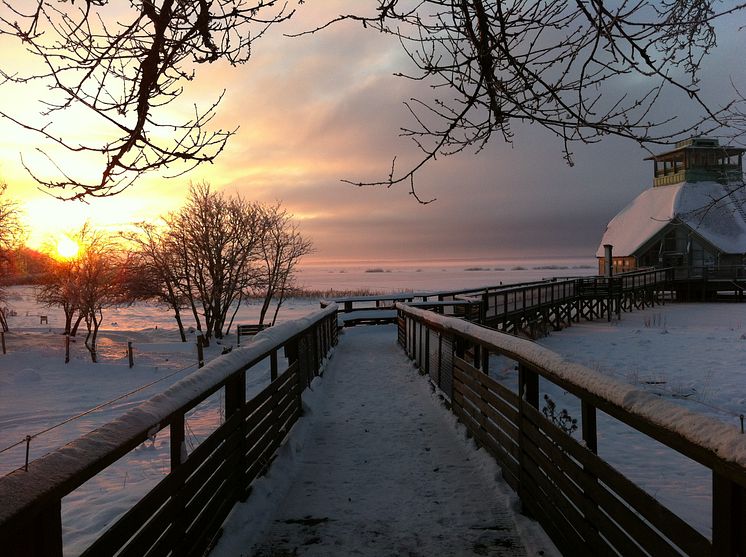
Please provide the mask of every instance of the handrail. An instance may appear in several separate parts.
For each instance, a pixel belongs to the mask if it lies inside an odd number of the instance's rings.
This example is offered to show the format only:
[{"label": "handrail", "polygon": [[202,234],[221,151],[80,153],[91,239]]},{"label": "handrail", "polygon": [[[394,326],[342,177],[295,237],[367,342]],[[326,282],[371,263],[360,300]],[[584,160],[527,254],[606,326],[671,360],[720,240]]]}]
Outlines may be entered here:
[{"label": "handrail", "polygon": [[[675,449],[706,466],[715,467],[746,488],[746,437],[736,428],[720,421],[691,411],[584,366],[567,360],[558,354],[531,341],[472,324],[465,325],[465,321],[400,304],[396,304],[399,312],[426,324],[434,330],[457,335],[499,354],[535,369],[541,375],[582,399],[592,400],[597,407],[634,427],[642,421],[650,422],[650,435],[666,445],[676,444]],[[729,458],[722,457],[725,452]]]},{"label": "handrail", "polygon": [[[625,555],[624,544],[635,539],[636,530],[620,533],[623,524],[610,524],[606,516],[616,516],[619,497],[654,527],[645,537],[655,553],[683,550],[686,554],[719,554],[736,554],[740,528],[746,518],[746,510],[736,503],[746,496],[746,438],[736,428],[684,408],[572,362],[532,342],[449,317],[398,304],[400,344],[451,401],[452,409],[480,442],[500,461],[505,476],[529,509],[533,509],[548,532],[568,547],[581,543],[607,550],[610,545]],[[712,470],[713,474],[713,538],[712,543],[608,466],[596,453],[596,408]],[[584,446],[573,440],[538,412],[538,376],[542,376],[581,399]],[[513,394],[488,376],[489,354],[500,354],[519,363],[519,394]],[[563,508],[589,522],[590,529],[569,534],[563,516]],[[565,473],[581,490],[566,482]],[[561,506],[566,497],[574,508]],[[597,488],[599,479],[605,487]],[[601,514],[597,510],[609,505]]]},{"label": "handrail", "polygon": [[[280,324],[258,333],[250,343],[208,363],[205,367],[180,380],[162,393],[154,396],[117,418],[45,456],[30,463],[27,471],[20,469],[0,479],[0,540],[13,537],[14,531],[28,526],[50,507],[54,508],[52,522],[59,521],[59,502],[63,497],[162,429],[170,426],[172,473],[182,464],[181,449],[185,414],[222,387],[226,389],[226,415],[246,404],[245,395],[234,388],[243,385],[246,370],[269,357],[272,362],[272,381],[277,377],[277,351],[285,346],[291,368],[295,362],[309,361],[312,369],[317,369],[322,357],[336,342],[336,322],[337,306],[333,305],[300,319]],[[313,346],[308,346],[306,355],[298,350],[298,342],[312,333]]]}]

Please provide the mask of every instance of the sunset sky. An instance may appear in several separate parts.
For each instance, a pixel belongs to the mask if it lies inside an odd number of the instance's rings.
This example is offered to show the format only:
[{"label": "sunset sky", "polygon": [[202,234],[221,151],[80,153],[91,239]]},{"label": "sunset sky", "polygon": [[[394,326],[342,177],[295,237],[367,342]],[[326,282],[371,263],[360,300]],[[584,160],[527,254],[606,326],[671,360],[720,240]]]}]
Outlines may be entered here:
[{"label": "sunset sky", "polygon": [[[397,43],[350,23],[337,25],[319,34],[298,38],[285,38],[281,34],[304,29],[344,11],[345,2],[307,2],[289,24],[277,27],[256,44],[249,64],[235,68],[219,64],[201,68],[197,81],[189,85],[185,97],[209,103],[224,87],[227,91],[216,125],[227,128],[241,126],[218,161],[176,179],[146,176],[124,193],[109,199],[93,200],[88,204],[57,201],[37,188],[20,163],[20,152],[31,162],[39,139],[0,119],[0,177],[8,183],[10,196],[21,202],[31,231],[30,245],[37,247],[61,231],[77,228],[86,220],[115,230],[137,220],[152,219],[181,205],[190,181],[207,181],[217,188],[265,202],[281,201],[300,221],[301,231],[315,243],[315,260],[366,259],[506,258],[520,256],[592,256],[608,220],[651,183],[652,163],[641,160],[648,154],[634,144],[611,138],[592,146],[575,145],[576,165],[571,168],[562,159],[562,143],[536,127],[516,125],[514,146],[496,140],[477,156],[470,152],[436,161],[418,175],[418,192],[422,198],[437,198],[437,202],[424,206],[417,204],[404,185],[387,188],[360,188],[343,183],[340,179],[373,180],[387,177],[393,155],[403,164],[417,155],[412,143],[397,136],[400,126],[410,120],[402,101],[417,95],[423,84],[394,77],[392,73],[409,68]],[[746,91],[746,76],[742,56],[746,34],[735,32],[739,22],[733,21],[719,37],[719,48],[703,76],[702,88],[706,98],[715,104],[724,101],[729,92],[728,75]],[[0,90],[0,104],[26,115],[39,110],[30,100],[33,89],[6,91]],[[70,121],[71,129],[95,134],[94,123]],[[687,116],[683,100],[672,97],[671,107],[681,102],[683,117]],[[2,44],[5,65],[7,44]]]}]

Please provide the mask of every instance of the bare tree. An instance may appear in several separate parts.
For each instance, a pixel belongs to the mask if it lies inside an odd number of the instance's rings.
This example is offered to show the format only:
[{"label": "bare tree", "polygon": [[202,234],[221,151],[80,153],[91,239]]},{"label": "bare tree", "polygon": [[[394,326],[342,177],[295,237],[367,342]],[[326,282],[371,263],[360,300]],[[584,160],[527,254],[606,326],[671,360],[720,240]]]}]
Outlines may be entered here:
[{"label": "bare tree", "polygon": [[[196,65],[224,60],[233,65],[245,63],[250,57],[253,43],[274,23],[286,20],[293,12],[286,3],[273,0],[202,0],[191,2],[176,0],[134,0],[130,2],[115,2],[107,0],[84,0],[78,3],[55,0],[4,0],[0,6],[0,34],[15,37],[33,60],[29,74],[0,72],[6,82],[21,84],[40,81],[51,93],[44,100],[43,124],[36,124],[26,115],[13,114],[7,106],[0,112],[1,116],[41,135],[50,142],[67,150],[64,162],[50,159],[60,176],[51,178],[38,175],[29,165],[25,166],[38,182],[65,198],[111,195],[124,189],[145,172],[177,166],[176,173],[215,159],[235,130],[210,130],[209,126],[222,95],[218,92],[213,103],[200,111],[195,105],[192,116],[180,121],[166,119],[166,108],[181,97],[185,83],[194,78]],[[61,113],[80,110],[95,116],[107,131],[104,139],[97,143],[93,139],[78,144],[68,131],[54,125],[54,118]],[[76,174],[76,157],[94,154],[101,159],[101,173],[99,179],[87,181]]]},{"label": "bare tree", "polygon": [[4,331],[8,331],[8,326],[5,305],[7,302],[3,280],[4,271],[9,263],[11,253],[19,247],[23,240],[25,232],[20,219],[21,213],[19,205],[14,201],[6,197],[7,184],[0,182],[0,330]]},{"label": "bare tree", "polygon": [[149,223],[143,222],[138,224],[138,232],[125,234],[125,238],[135,246],[132,259],[132,265],[139,280],[140,290],[130,296],[131,299],[144,298],[157,300],[173,311],[182,342],[187,340],[181,313],[182,309],[189,307],[188,298],[182,293],[186,290],[186,286],[180,286],[183,282],[177,273],[179,268],[174,240],[165,225],[159,227]]},{"label": "bare tree", "polygon": [[213,336],[219,339],[223,336],[229,310],[241,302],[242,294],[253,282],[255,273],[252,266],[262,231],[261,211],[258,204],[249,202],[239,196],[228,197],[212,190],[207,183],[191,185],[188,201],[181,210],[166,219],[170,228],[170,243],[178,262],[179,290],[189,300],[199,330],[203,331],[207,340]]},{"label": "bare tree", "polygon": [[98,361],[97,338],[103,318],[103,309],[123,303],[120,275],[124,266],[123,258],[113,239],[107,234],[84,227],[80,234],[81,252],[78,257],[77,279],[79,310],[85,321],[87,332],[85,344],[94,363]]},{"label": "bare tree", "polygon": [[[126,267],[125,257],[112,236],[101,231],[92,229],[87,222],[73,238],[79,245],[79,253],[70,259],[58,262],[49,275],[48,281],[37,291],[37,299],[46,305],[62,307],[66,316],[65,332],[75,337],[78,326],[83,321],[86,325],[85,345],[94,363],[98,361],[97,339],[105,308],[124,303],[121,274]],[[76,322],[72,323],[74,316],[78,316]]]},{"label": "bare tree", "polygon": [[312,252],[313,248],[310,241],[302,237],[296,226],[292,221],[292,216],[279,203],[265,208],[264,213],[264,232],[261,236],[259,251],[259,264],[260,274],[257,278],[255,290],[262,295],[263,301],[260,313],[259,323],[263,325],[267,313],[274,300],[275,306],[271,324],[274,325],[280,308],[285,301],[287,292],[291,289],[295,270],[298,263],[302,257]]},{"label": "bare tree", "polygon": [[[352,181],[357,185],[409,182],[414,195],[414,174],[436,156],[445,156],[470,148],[481,150],[495,136],[511,142],[516,121],[540,125],[564,142],[565,156],[572,163],[571,142],[594,142],[609,134],[640,141],[664,143],[710,126],[744,123],[732,105],[710,109],[699,96],[698,70],[716,42],[716,24],[720,18],[742,16],[746,3],[711,0],[646,0],[617,2],[552,0],[373,0],[354,4],[359,13],[333,19],[357,21],[398,41],[417,69],[403,76],[429,84],[433,95],[407,101],[414,123],[401,132],[415,141],[423,153],[417,162],[401,170],[393,162],[389,177],[377,182]],[[185,164],[186,168],[215,159],[234,130],[207,131],[219,101],[182,122],[165,120],[166,108],[182,96],[182,86],[194,76],[200,63],[222,61],[237,65],[248,60],[253,43],[268,27],[291,16],[294,10],[273,0],[202,0],[191,2],[172,0],[138,0],[115,4],[107,0],[84,0],[76,4],[51,0],[5,0],[0,17],[0,32],[15,37],[44,68],[28,75],[4,74],[7,83],[43,82],[51,91],[42,125],[4,109],[0,115],[38,133],[74,154],[97,154],[103,160],[100,179],[87,183],[57,163],[59,178],[47,178],[28,167],[37,180],[63,197],[81,198],[116,194],[144,172]],[[110,136],[99,144],[71,141],[69,132],[45,123],[58,113],[79,108],[89,111],[110,127]],[[667,90],[679,91],[702,115],[697,122],[679,122],[669,117],[656,118],[654,108],[666,100]]]},{"label": "bare tree", "polygon": [[[499,0],[425,0],[419,1],[379,0],[375,16],[347,15],[334,20],[356,20],[368,27],[395,37],[417,69],[404,77],[429,83],[433,96],[409,100],[406,104],[413,118],[413,126],[402,129],[402,135],[412,138],[423,154],[413,165],[399,170],[395,158],[387,179],[371,182],[350,181],[356,185],[409,183],[415,197],[414,176],[430,160],[472,148],[479,152],[495,135],[509,143],[513,137],[513,123],[521,121],[540,125],[564,142],[565,159],[572,165],[571,142],[595,142],[610,134],[644,143],[664,143],[705,130],[737,123],[738,110],[733,103],[714,110],[701,99],[697,76],[704,58],[716,44],[715,20],[743,13],[746,3],[721,3],[716,0],[673,0],[606,3],[601,1],[525,0],[507,3]],[[655,111],[670,90],[679,91],[699,110],[700,117],[694,121],[677,121],[675,114],[656,119]],[[634,82],[637,93],[629,88]]]},{"label": "bare tree", "polygon": [[[47,307],[59,307],[63,310],[65,317],[64,333],[73,336],[77,334],[78,327],[84,316],[79,310],[80,308],[79,292],[77,284],[78,280],[77,272],[78,262],[76,258],[62,260],[56,260],[51,263],[43,281],[36,289],[36,300]],[[77,316],[77,320],[73,324],[73,319]]]}]

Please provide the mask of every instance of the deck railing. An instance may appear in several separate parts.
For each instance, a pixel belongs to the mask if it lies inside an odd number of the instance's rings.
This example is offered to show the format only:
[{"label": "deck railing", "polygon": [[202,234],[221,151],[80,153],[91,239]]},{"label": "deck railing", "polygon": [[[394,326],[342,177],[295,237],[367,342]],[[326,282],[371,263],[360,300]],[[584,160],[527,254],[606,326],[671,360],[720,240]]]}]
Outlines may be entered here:
[{"label": "deck railing", "polygon": [[[161,430],[167,430],[170,440],[170,473],[94,542],[83,555],[202,555],[233,505],[247,495],[251,482],[269,465],[274,453],[301,413],[300,393],[319,372],[323,359],[337,342],[337,307],[332,306],[306,318],[278,325],[261,333],[250,343],[223,356],[122,416],[40,459],[30,463],[27,471],[20,469],[0,479],[0,552],[5,556],[61,556],[63,552],[61,510],[62,498]],[[224,392],[224,422],[187,456],[184,444],[186,413],[220,389]],[[268,358],[270,365],[270,385],[250,400],[246,400],[246,373]],[[287,368],[281,371],[277,356],[282,349],[287,360]]]},{"label": "deck railing", "polygon": [[[398,340],[422,372],[427,374],[451,404],[451,409],[478,442],[498,460],[506,482],[516,490],[527,512],[537,518],[564,555],[746,555],[746,437],[733,427],[689,411],[563,359],[534,343],[458,320],[398,304]],[[712,539],[707,538],[597,455],[597,414],[599,410],[712,470]],[[576,440],[545,417],[539,409],[539,376],[580,399],[582,443]],[[490,355],[502,355],[518,363],[518,393],[510,390],[488,375]]]},{"label": "deck railing", "polygon": [[559,328],[583,317],[590,319],[618,315],[622,312],[654,304],[663,299],[662,292],[670,289],[673,273],[672,269],[645,269],[609,277],[599,276],[561,278],[469,289],[340,298],[333,301],[321,301],[322,308],[329,303],[337,303],[344,309],[340,316],[342,323],[382,323],[395,321],[392,309],[395,303],[402,302],[415,306],[429,304],[439,313],[459,317],[466,311],[470,316],[479,315],[469,319],[501,330],[529,334],[533,324],[541,322],[537,331],[549,326]]}]

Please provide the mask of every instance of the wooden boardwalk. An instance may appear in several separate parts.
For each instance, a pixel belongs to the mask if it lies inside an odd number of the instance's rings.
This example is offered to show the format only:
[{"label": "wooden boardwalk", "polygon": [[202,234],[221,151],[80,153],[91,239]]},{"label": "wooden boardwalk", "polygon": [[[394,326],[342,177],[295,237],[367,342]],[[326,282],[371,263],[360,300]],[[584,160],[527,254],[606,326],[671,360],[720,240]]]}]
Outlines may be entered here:
[{"label": "wooden boardwalk", "polygon": [[404,353],[393,342],[395,326],[351,329],[346,332],[324,374],[321,395],[323,403],[306,414],[311,429],[302,449],[295,457],[299,459],[296,476],[286,496],[277,505],[258,543],[241,542],[242,531],[229,522],[213,556],[242,554],[257,557],[285,555],[371,555],[475,555],[514,556],[526,554],[516,531],[512,512],[508,511],[509,487],[478,466],[479,454],[467,445],[438,399],[432,396],[428,381],[417,373]]}]

